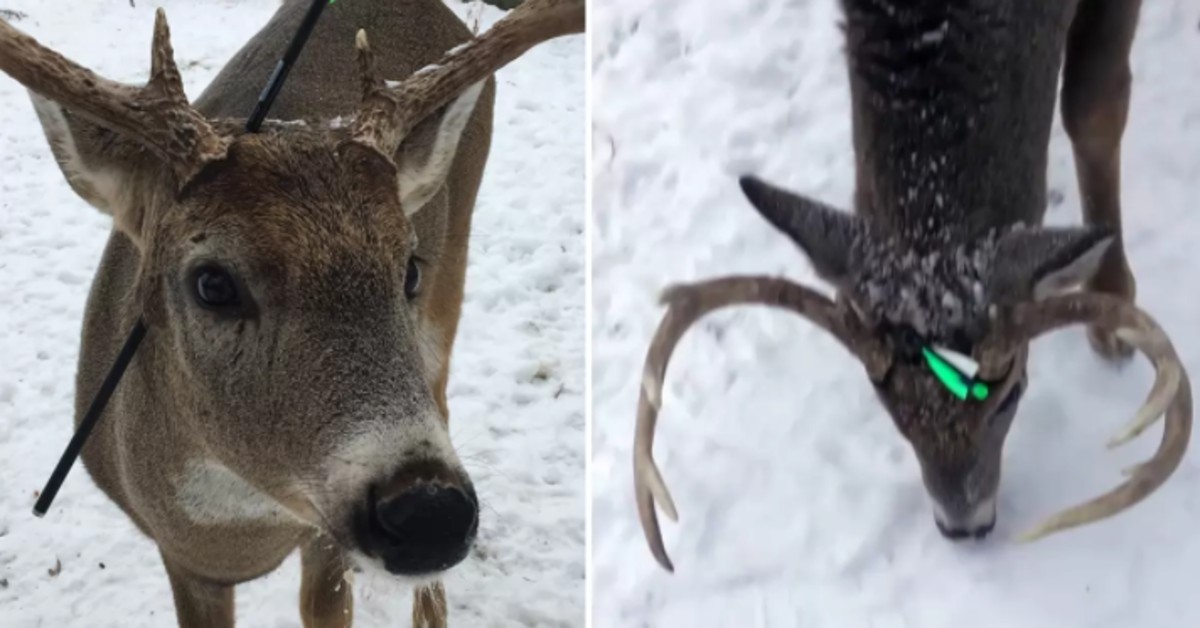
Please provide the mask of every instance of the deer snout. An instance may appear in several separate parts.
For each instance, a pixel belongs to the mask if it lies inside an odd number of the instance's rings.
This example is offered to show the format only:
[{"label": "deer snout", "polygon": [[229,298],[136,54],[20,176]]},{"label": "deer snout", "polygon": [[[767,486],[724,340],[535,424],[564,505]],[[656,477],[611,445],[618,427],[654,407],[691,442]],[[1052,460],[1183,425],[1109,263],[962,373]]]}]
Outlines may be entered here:
[{"label": "deer snout", "polygon": [[934,511],[935,522],[939,531],[945,538],[953,540],[962,540],[970,538],[979,539],[985,538],[994,528],[997,516],[996,509],[996,499],[992,497],[969,507],[952,511],[935,504]]},{"label": "deer snout", "polygon": [[385,569],[395,575],[419,576],[443,571],[457,564],[466,557],[474,540],[478,524],[478,503],[474,489],[467,477],[439,465],[423,464],[423,468],[403,470],[387,483],[370,488],[358,527],[360,540],[368,551],[382,559]]}]

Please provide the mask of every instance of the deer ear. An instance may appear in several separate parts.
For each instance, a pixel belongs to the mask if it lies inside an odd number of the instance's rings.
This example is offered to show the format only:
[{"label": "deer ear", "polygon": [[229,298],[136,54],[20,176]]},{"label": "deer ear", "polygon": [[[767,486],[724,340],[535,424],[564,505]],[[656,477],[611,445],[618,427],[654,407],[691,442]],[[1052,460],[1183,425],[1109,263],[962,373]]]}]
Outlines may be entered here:
[{"label": "deer ear", "polygon": [[481,81],[467,88],[454,100],[440,110],[422,120],[404,140],[397,151],[395,159],[398,168],[401,205],[410,217],[427,204],[442,187],[452,165],[465,129],[471,117],[485,84]]},{"label": "deer ear", "polygon": [[857,239],[865,234],[865,225],[861,218],[806,197],[788,192],[752,176],[742,176],[739,181],[742,191],[763,217],[797,244],[809,258],[819,276],[838,287],[849,281],[852,246]]},{"label": "deer ear", "polygon": [[147,203],[136,195],[140,187],[134,183],[136,179],[156,180],[172,176],[141,148],[109,130],[72,114],[58,104],[31,91],[30,96],[52,153],[68,183],[79,196],[102,212],[113,217],[116,228],[140,244]]},{"label": "deer ear", "polygon": [[1013,302],[1032,299],[1038,300],[1069,290],[1088,280],[1096,271],[1105,253],[1114,240],[1112,232],[1105,228],[1083,227],[1079,228],[1047,228],[1014,230],[1002,236],[997,245],[996,262],[991,288],[994,302]]}]

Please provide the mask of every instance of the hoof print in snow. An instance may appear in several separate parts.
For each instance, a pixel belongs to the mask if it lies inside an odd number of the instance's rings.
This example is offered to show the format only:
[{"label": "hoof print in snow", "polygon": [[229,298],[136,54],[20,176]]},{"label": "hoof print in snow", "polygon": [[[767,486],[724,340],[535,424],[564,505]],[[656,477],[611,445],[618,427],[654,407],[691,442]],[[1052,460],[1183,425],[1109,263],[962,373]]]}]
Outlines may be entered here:
[{"label": "hoof print in snow", "polygon": [[56,562],[54,567],[48,569],[48,574],[52,577],[56,577],[61,573],[62,567],[61,560],[56,558]]}]

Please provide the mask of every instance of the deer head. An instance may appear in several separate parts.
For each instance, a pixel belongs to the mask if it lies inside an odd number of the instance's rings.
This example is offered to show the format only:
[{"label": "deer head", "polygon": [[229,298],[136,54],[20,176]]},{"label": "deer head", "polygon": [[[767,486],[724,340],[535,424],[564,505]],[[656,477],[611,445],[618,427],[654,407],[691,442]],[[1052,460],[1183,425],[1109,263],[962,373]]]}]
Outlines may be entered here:
[{"label": "deer head", "polygon": [[[109,81],[51,51],[0,21],[0,68],[30,89],[54,155],[77,194],[110,216],[137,252],[134,295],[156,338],[140,359],[154,361],[146,402],[189,411],[162,417],[174,437],[185,439],[206,457],[200,462],[230,472],[285,507],[288,514],[330,533],[346,547],[376,558],[392,573],[421,575],[445,569],[465,557],[476,531],[478,503],[470,481],[451,445],[444,420],[429,387],[444,358],[434,351],[421,274],[433,261],[418,259],[412,219],[444,184],[463,132],[487,77],[541,41],[585,30],[583,1],[530,0],[483,35],[398,84],[387,84],[375,72],[367,36],[360,31],[357,42],[364,103],[351,124],[267,122],[261,133],[242,133],[242,120],[209,120],[189,104],[173,56],[165,14],[157,12],[149,83],[139,88]],[[427,150],[404,150],[407,137],[434,137]]]},{"label": "deer head", "polygon": [[[651,344],[640,397],[634,453],[635,489],[642,525],[653,553],[663,567],[673,569],[663,546],[654,507],[656,501],[673,521],[678,514],[652,457],[653,433],[665,370],[675,344],[691,324],[709,311],[736,304],[770,305],[797,313],[828,331],[861,361],[881,401],[917,456],[939,530],[949,538],[984,537],[994,526],[1002,446],[1026,383],[1025,366],[1028,343],[1038,336],[1070,324],[1091,323],[1110,329],[1149,358],[1157,371],[1154,387],[1131,425],[1109,445],[1116,446],[1134,438],[1165,412],[1167,426],[1156,456],[1128,472],[1131,478],[1112,491],[1057,515],[1024,536],[1030,539],[1111,516],[1139,501],[1160,486],[1179,464],[1191,432],[1191,394],[1189,381],[1167,336],[1152,318],[1129,303],[1108,295],[1064,292],[1089,278],[1112,236],[1090,228],[1014,228],[967,238],[951,233],[897,232],[750,177],[741,178],[741,188],[754,207],[807,254],[819,276],[836,287],[836,303],[806,287],[779,278],[736,277],[668,288],[663,299],[670,307]],[[929,362],[966,357],[978,368],[969,382],[979,394],[958,395],[948,389]]]}]

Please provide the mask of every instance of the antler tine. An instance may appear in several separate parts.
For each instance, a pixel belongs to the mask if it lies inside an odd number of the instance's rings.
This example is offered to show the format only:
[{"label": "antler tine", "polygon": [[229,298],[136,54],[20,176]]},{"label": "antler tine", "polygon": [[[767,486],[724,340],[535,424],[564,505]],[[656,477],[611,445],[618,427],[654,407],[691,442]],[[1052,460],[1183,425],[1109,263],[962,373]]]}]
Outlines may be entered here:
[{"label": "antler tine", "polygon": [[482,81],[538,44],[557,37],[584,32],[586,25],[585,0],[526,0],[484,34],[468,44],[445,54],[438,63],[418,71],[396,87],[388,88],[363,61],[364,55],[360,46],[360,67],[365,72],[363,82],[369,87],[353,131],[354,139],[391,156],[411,129],[424,118],[447,103],[469,86]]},{"label": "antler tine", "polygon": [[170,164],[177,177],[177,183],[181,188],[209,161],[223,157],[230,141],[215,132],[209,122],[187,102],[178,68],[174,62],[169,30],[164,10],[158,9],[156,18],[152,48],[150,81],[140,88],[108,80],[54,52],[5,22],[0,21],[0,69],[28,88],[80,116],[137,142]]},{"label": "antler tine", "polygon": [[369,42],[366,31],[360,29],[356,35],[357,60],[362,86],[364,101],[372,96],[375,91],[385,89],[386,85],[385,81],[377,74],[374,55]]},{"label": "antler tine", "polygon": [[1031,541],[1058,531],[1108,518],[1134,505],[1159,488],[1177,468],[1187,448],[1192,426],[1192,396],[1189,378],[1168,336],[1147,313],[1113,296],[1095,293],[1078,293],[1018,306],[1001,319],[998,329],[987,350],[1001,352],[1066,325],[1088,323],[1116,330],[1118,337],[1134,346],[1150,360],[1156,370],[1156,380],[1149,395],[1135,417],[1122,432],[1108,443],[1110,447],[1118,446],[1137,436],[1166,412],[1166,423],[1160,445],[1151,459],[1125,471],[1130,478],[1117,487],[1089,501],[1056,514],[1021,537],[1022,541]]},{"label": "antler tine", "polygon": [[183,96],[184,92],[181,76],[174,58],[174,52],[170,37],[170,31],[164,9],[160,8],[156,10],[151,55],[151,75],[149,84],[156,85],[172,97],[178,97]]},{"label": "antler tine", "polygon": [[807,318],[835,336],[863,362],[873,377],[881,376],[888,366],[888,356],[882,345],[857,325],[854,318],[829,299],[806,287],[780,278],[741,276],[670,287],[664,293],[662,299],[669,309],[655,334],[647,355],[639,399],[634,448],[635,495],[641,523],[648,544],[658,563],[666,570],[673,571],[673,566],[665,550],[655,508],[656,502],[672,522],[678,519],[674,503],[653,457],[653,443],[658,411],[662,403],[662,388],[668,363],[675,347],[689,327],[706,314],[733,305],[759,304],[786,309]]}]

